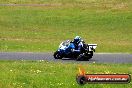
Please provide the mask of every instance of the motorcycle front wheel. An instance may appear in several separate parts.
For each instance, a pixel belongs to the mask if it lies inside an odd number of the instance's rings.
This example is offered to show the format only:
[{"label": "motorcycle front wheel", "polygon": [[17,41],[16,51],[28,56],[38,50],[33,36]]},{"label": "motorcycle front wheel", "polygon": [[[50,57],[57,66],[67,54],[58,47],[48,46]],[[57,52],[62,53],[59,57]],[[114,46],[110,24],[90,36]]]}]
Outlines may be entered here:
[{"label": "motorcycle front wheel", "polygon": [[62,59],[63,58],[61,54],[57,51],[56,51],[53,56],[54,56],[55,59]]}]

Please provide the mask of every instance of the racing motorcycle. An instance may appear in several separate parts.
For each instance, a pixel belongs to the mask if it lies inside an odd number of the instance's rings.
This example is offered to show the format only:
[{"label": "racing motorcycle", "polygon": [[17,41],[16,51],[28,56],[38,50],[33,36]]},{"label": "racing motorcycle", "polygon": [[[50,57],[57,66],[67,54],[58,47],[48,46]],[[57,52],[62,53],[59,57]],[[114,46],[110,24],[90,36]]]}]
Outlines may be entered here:
[{"label": "racing motorcycle", "polygon": [[94,53],[97,46],[97,44],[87,44],[83,43],[83,46],[81,50],[81,53],[77,53],[73,52],[73,49],[75,49],[75,46],[73,42],[70,42],[70,40],[65,40],[67,41],[62,42],[59,46],[58,50],[55,52],[54,51],[54,55],[53,55],[55,59],[70,58],[75,58],[77,60],[88,60],[92,58],[93,54]]}]

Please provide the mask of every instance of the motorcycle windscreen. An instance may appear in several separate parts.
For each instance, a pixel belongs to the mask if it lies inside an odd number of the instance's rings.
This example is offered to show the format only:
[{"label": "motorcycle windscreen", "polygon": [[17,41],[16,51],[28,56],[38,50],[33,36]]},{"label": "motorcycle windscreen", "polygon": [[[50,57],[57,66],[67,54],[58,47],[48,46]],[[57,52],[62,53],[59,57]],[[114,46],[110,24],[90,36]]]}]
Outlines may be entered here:
[{"label": "motorcycle windscreen", "polygon": [[59,45],[59,49],[63,49],[63,50],[69,47],[70,46],[70,42],[71,41],[67,40],[63,42]]}]

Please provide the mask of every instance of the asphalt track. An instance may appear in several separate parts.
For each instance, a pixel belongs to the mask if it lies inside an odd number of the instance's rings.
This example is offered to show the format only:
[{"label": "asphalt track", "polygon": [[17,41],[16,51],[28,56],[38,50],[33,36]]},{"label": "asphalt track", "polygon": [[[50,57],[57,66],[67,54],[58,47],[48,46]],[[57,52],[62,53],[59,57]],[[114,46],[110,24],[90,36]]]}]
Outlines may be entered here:
[{"label": "asphalt track", "polygon": [[63,60],[58,60],[54,59],[53,54],[54,53],[41,53],[25,52],[0,52],[0,60],[41,60],[56,61],[71,62],[84,62],[88,63],[92,62],[96,62],[99,63],[97,62],[101,63],[99,62],[104,63],[132,63],[132,54],[114,53],[112,54],[110,53],[95,53],[93,57],[93,58],[88,61],[77,61],[73,59],[65,58],[61,59]]}]

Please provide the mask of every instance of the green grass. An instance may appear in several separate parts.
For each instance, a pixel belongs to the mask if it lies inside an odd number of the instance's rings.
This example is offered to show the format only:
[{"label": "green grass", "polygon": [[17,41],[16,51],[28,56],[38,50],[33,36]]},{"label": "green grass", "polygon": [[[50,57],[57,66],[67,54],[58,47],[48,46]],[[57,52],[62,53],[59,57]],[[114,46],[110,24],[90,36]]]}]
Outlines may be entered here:
[{"label": "green grass", "polygon": [[49,5],[50,6],[35,7],[31,6],[23,7],[19,6],[15,7],[11,6],[5,7],[4,6],[0,7],[0,51],[6,52],[10,51],[37,52],[47,52],[54,51],[57,49],[60,42],[67,39],[71,39],[72,40],[76,35],[80,35],[87,43],[98,43],[97,52],[125,52],[132,53],[132,19],[132,1],[130,0],[62,0],[64,1],[58,0],[49,1],[47,0],[40,0],[42,1],[36,0],[27,0],[20,0],[22,1],[16,0],[0,0],[1,3],[35,3],[42,3],[55,4],[55,6]]},{"label": "green grass", "polygon": [[17,61],[6,61],[8,60],[2,61],[1,59],[0,64],[0,88],[54,88],[77,88],[117,88],[130,88],[132,87],[132,83],[126,84],[87,84],[83,86],[78,85],[76,82],[76,76],[79,72],[78,71],[78,66],[81,64],[82,64],[82,66],[86,71],[87,73],[92,74],[105,74],[103,73],[111,74],[120,73],[125,74],[123,73],[132,74],[132,64],[107,64],[93,63],[74,63],[62,62],[58,61],[57,63],[40,60],[42,61],[27,61],[23,60]]},{"label": "green grass", "polygon": [[[24,7],[20,6],[15,6],[17,7],[11,6],[6,7],[4,6],[0,6],[0,51],[5,52],[11,51],[26,52],[48,52],[55,51],[61,41],[68,39],[73,39],[76,35],[80,35],[88,43],[98,43],[97,52],[125,52],[132,53],[132,10],[132,0],[0,0],[0,4],[6,3],[27,4],[47,4],[47,6],[40,6],[36,7],[32,6],[28,6]],[[119,64],[85,63],[65,63],[59,62],[53,63],[55,62],[41,61],[24,61],[26,60],[18,61],[4,61],[0,60],[0,88],[21,88],[19,87],[28,88],[87,88],[132,88],[132,83],[128,84],[88,84],[81,86],[76,83],[75,77],[78,72],[78,65],[81,64],[88,73],[119,73],[127,73],[132,74],[132,64]]]},{"label": "green grass", "polygon": [[103,3],[108,5],[113,4],[123,3],[127,4],[125,3],[130,4],[132,4],[131,1],[132,0],[115,0],[117,1],[113,0],[0,0],[0,3],[3,4],[65,4],[63,5],[68,4],[82,4],[82,3],[86,5],[86,4],[93,3],[98,3],[96,4],[100,3]]}]

